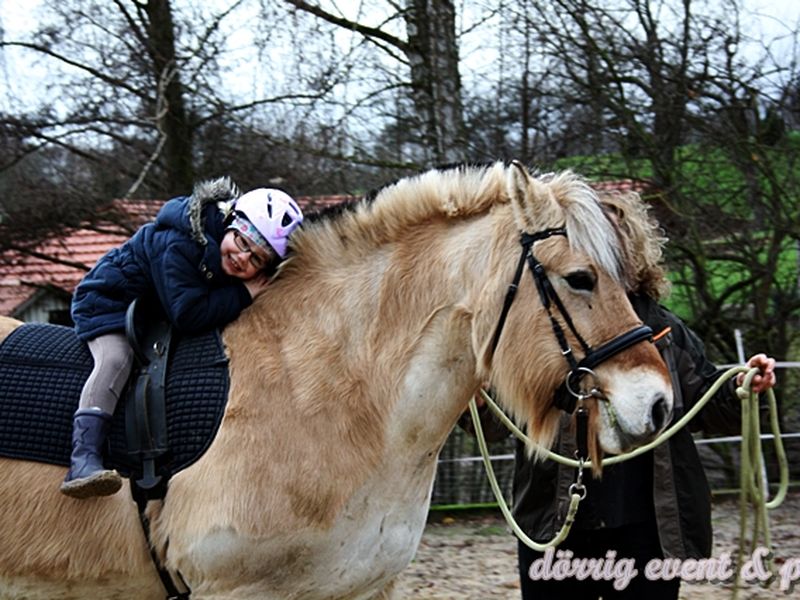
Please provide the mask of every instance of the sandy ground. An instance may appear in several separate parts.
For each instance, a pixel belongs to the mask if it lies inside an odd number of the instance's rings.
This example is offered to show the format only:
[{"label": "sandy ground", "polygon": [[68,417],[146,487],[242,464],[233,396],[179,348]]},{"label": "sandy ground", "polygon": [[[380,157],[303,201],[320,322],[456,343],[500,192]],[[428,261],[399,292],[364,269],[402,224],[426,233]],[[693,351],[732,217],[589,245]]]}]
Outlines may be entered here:
[{"label": "sandy ground", "polygon": [[[516,568],[516,542],[500,515],[486,515],[479,517],[454,517],[428,525],[414,560],[400,578],[397,585],[398,598],[430,600],[519,600],[519,586]],[[793,567],[798,585],[791,591],[780,591],[780,574],[767,589],[752,581],[742,583],[737,594],[738,600],[763,600],[800,599],[800,492],[793,491],[780,507],[770,512],[770,529],[774,554],[774,572],[779,573],[782,567],[786,574]],[[734,558],[738,549],[739,531],[739,514],[738,499],[728,499],[715,502],[713,516],[715,537],[713,557],[720,559],[727,553]],[[728,600],[734,597],[732,583],[690,582],[684,581],[681,586],[681,600]],[[748,527],[748,537],[753,531]]]}]

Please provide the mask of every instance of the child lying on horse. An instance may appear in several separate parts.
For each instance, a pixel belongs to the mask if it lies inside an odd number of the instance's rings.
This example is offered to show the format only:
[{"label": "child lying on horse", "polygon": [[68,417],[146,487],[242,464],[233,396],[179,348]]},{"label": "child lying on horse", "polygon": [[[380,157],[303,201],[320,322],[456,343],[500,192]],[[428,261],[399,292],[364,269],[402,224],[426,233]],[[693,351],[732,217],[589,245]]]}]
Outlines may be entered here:
[{"label": "child lying on horse", "polygon": [[103,467],[102,452],[118,400],[132,367],[133,351],[124,333],[126,309],[135,298],[144,297],[157,299],[169,321],[181,332],[196,332],[222,327],[236,318],[266,286],[278,263],[286,256],[288,237],[302,221],[302,213],[296,202],[281,190],[260,188],[241,195],[227,177],[197,185],[192,196],[176,198],[164,204],[154,221],[141,227],[131,239],[102,257],[76,288],[72,304],[72,315],[78,337],[86,342],[94,360],[94,367],[82,391],[73,426],[71,465],[60,490],[65,494],[77,498],[114,494],[121,486],[121,476]]}]

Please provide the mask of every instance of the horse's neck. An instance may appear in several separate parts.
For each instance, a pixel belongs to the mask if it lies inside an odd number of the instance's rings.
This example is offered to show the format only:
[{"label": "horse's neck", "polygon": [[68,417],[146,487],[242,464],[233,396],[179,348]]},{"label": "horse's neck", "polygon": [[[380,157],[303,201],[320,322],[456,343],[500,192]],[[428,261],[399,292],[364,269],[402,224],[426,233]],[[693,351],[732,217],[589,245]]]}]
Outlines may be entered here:
[{"label": "horse's neck", "polygon": [[[231,523],[219,521],[218,526],[261,532],[290,531],[310,525],[329,527],[360,498],[379,497],[388,504],[422,502],[430,491],[437,453],[477,385],[471,337],[473,315],[469,300],[477,294],[466,272],[483,250],[464,251],[469,232],[455,232],[457,245],[452,247],[452,226],[442,233],[426,230],[408,247],[381,248],[360,260],[291,269],[224,331],[230,355],[231,385],[225,418],[214,444],[198,465],[173,483],[202,489],[214,510],[206,516],[213,526],[218,515],[230,515]],[[175,498],[169,519],[174,519],[183,506]],[[235,494],[225,494],[227,488],[240,490]]]},{"label": "horse's neck", "polygon": [[397,445],[410,456],[435,456],[478,383],[475,377],[475,360],[471,350],[470,329],[471,315],[462,308],[450,306],[437,311],[430,316],[414,345],[399,381],[396,401],[392,409],[387,438],[390,444]]},{"label": "horse's neck", "polygon": [[[404,456],[413,455],[412,448],[421,453],[435,452],[444,440],[477,383],[471,336],[472,315],[463,303],[469,292],[462,268],[452,257],[444,258],[441,253],[447,252],[441,238],[426,240],[424,232],[414,247],[394,252],[391,258],[380,252],[372,264],[372,285],[369,276],[361,284],[356,277],[353,285],[365,287],[359,297],[365,302],[361,308],[350,307],[366,318],[367,324],[352,324],[338,334],[360,348],[358,361],[348,366],[369,377],[372,400],[381,403],[380,412],[386,415],[386,448],[391,454],[400,449]],[[367,297],[369,285],[374,286],[371,299]],[[454,253],[458,260],[467,260],[462,254]]]},{"label": "horse's neck", "polygon": [[[313,267],[293,272],[290,280],[278,282],[274,294],[267,293],[241,321],[241,343],[246,338],[269,340],[261,351],[252,343],[247,355],[268,352],[285,370],[272,378],[289,380],[292,398],[280,394],[284,406],[305,413],[309,423],[317,419],[328,426],[336,422],[342,432],[360,432],[351,439],[366,446],[381,445],[384,452],[413,438],[423,448],[443,442],[475,385],[475,363],[470,336],[472,315],[465,306],[478,293],[471,288],[479,278],[468,277],[466,271],[485,253],[475,247],[476,229],[482,226],[474,221],[460,225],[436,223],[420,227],[416,234],[388,247],[379,248],[360,260]],[[282,317],[266,320],[260,312]],[[261,373],[272,369],[253,367]]]}]

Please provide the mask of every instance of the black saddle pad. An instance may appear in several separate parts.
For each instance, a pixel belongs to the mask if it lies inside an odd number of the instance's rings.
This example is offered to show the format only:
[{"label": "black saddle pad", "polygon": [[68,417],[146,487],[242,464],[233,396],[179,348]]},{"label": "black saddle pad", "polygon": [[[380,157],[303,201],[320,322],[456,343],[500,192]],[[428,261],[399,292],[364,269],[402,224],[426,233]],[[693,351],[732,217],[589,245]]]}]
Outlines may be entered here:
[{"label": "black saddle pad", "polygon": [[[0,346],[0,456],[68,466],[71,452],[72,417],[77,408],[82,387],[93,366],[93,360],[85,343],[79,340],[72,329],[57,325],[25,324],[14,330]],[[228,366],[219,332],[173,338],[166,384],[166,410],[169,451],[158,461],[158,472],[170,475],[188,466],[198,459],[211,443],[221,421],[229,386]],[[125,412],[121,400],[114,416],[106,465],[128,475],[139,466],[128,454],[125,430]]]}]

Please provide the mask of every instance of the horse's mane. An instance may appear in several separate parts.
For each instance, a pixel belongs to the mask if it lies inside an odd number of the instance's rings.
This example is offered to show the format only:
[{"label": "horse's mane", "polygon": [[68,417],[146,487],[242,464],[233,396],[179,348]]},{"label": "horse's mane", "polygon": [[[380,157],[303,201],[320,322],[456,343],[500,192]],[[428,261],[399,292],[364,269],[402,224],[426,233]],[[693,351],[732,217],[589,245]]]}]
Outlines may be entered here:
[{"label": "horse's mane", "polygon": [[[581,177],[570,171],[564,171],[557,173],[547,174],[533,180],[535,188],[545,188],[537,190],[537,194],[550,194],[554,196],[562,212],[561,217],[549,215],[550,219],[558,220],[560,218],[568,233],[569,242],[572,249],[584,253],[619,284],[624,281],[624,271],[623,258],[616,227],[603,209],[596,191]],[[553,226],[546,221],[544,227]]]},{"label": "horse's mane", "polygon": [[[420,174],[398,180],[359,200],[348,202],[310,216],[292,238],[296,267],[302,269],[307,262],[336,256],[340,258],[367,253],[379,246],[412,235],[414,226],[440,219],[463,218],[484,213],[496,205],[508,203],[511,166],[500,161],[489,165],[460,165],[430,170]],[[597,194],[583,179],[569,171],[529,179],[534,199],[514,208],[518,230],[531,232],[550,227],[566,226],[571,246],[587,255],[617,280],[621,281],[621,261],[614,228],[600,206]]]},{"label": "horse's mane", "polygon": [[664,247],[668,240],[658,222],[650,212],[650,208],[641,198],[637,192],[604,192],[599,195],[604,209],[614,216],[621,236],[624,259],[626,266],[625,270],[630,280],[628,284],[629,289],[635,292],[644,294],[658,300],[667,297],[670,292],[670,283],[666,276],[666,271],[663,257]]},{"label": "horse's mane", "polygon": [[293,235],[294,263],[300,263],[326,256],[346,256],[367,252],[385,243],[400,239],[413,231],[414,226],[435,220],[462,217],[483,213],[496,203],[507,202],[504,164],[497,163],[490,166],[460,166],[442,169],[433,169],[417,175],[400,179],[359,200],[351,202],[311,215]]}]

